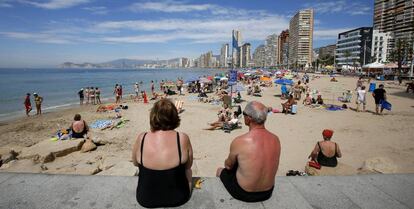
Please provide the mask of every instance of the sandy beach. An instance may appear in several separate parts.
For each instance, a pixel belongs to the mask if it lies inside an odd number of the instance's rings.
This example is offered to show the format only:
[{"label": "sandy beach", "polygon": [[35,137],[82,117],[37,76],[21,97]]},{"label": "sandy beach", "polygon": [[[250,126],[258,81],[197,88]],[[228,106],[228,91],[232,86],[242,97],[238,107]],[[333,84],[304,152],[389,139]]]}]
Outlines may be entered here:
[{"label": "sandy beach", "polygon": [[[302,100],[298,102],[298,113],[294,115],[287,115],[279,113],[268,115],[266,127],[280,138],[282,149],[280,164],[277,175],[284,176],[288,170],[296,170],[303,171],[309,154],[317,141],[322,140],[321,133],[323,129],[328,128],[334,130],[333,140],[339,144],[343,155],[339,162],[347,165],[356,172],[367,159],[380,158],[388,162],[386,172],[397,173],[414,173],[414,94],[405,93],[405,86],[392,81],[376,81],[377,85],[384,83],[389,102],[394,106],[392,111],[384,110],[385,115],[379,116],[372,113],[375,109],[374,102],[371,93],[367,93],[367,112],[359,112],[349,109],[338,111],[329,111],[324,108],[313,108],[302,106]],[[59,129],[69,127],[75,113],[80,113],[89,124],[98,119],[107,119],[114,116],[114,112],[102,113],[96,113],[97,106],[89,105],[27,118],[21,118],[11,121],[5,122],[0,125],[0,152],[5,153],[12,149],[19,153],[16,160],[3,165],[0,169],[1,172],[11,171],[72,174],[105,174],[104,171],[118,164],[126,164],[130,163],[132,145],[140,132],[149,131],[149,111],[154,101],[147,104],[128,101],[128,110],[122,110],[123,118],[130,120],[123,128],[107,130],[92,129],[91,134],[93,140],[102,142],[95,151],[84,153],[75,151],[46,163],[32,163],[33,159],[21,159],[26,148],[48,139],[50,144],[62,142],[49,140]],[[217,120],[217,112],[221,106],[198,102],[193,99],[196,94],[187,94],[183,96],[172,96],[172,100],[180,99],[184,101],[184,112],[180,114],[181,118],[181,124],[177,131],[184,132],[189,135],[194,151],[193,176],[214,176],[217,167],[222,166],[229,151],[229,146],[233,138],[249,130],[243,123],[241,129],[234,130],[230,133],[226,133],[222,130],[208,131],[201,129],[209,127],[206,124]],[[342,90],[354,90],[357,78],[337,76],[339,82],[333,83],[327,75],[311,80],[310,85],[311,89],[318,89],[324,97],[325,103],[343,105],[336,98],[342,95]],[[281,109],[280,86],[265,88],[262,97],[247,96],[244,90],[241,96],[247,101],[242,103],[243,108],[248,101],[256,100],[274,108]],[[356,96],[353,95],[352,102],[346,104],[354,109]],[[130,175],[124,172],[117,175]],[[368,87],[368,83],[363,84]]]}]

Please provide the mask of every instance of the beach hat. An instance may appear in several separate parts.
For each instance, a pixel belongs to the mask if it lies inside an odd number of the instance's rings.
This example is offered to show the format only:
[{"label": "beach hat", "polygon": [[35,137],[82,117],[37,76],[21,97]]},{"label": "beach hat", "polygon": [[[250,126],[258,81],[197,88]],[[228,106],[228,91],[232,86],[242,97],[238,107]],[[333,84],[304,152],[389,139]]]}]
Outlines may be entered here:
[{"label": "beach hat", "polygon": [[329,129],[325,129],[324,131],[323,129],[322,135],[327,138],[331,138],[333,135],[334,131]]}]

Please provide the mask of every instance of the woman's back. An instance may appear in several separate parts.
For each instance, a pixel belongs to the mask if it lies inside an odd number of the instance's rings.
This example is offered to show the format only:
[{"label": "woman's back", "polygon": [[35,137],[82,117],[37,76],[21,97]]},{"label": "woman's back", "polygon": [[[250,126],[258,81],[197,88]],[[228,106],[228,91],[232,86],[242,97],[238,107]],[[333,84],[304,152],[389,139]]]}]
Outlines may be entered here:
[{"label": "woman's back", "polygon": [[318,164],[319,162],[322,166],[335,167],[336,167],[337,163],[337,144],[333,142],[329,141],[320,141],[322,142],[318,142],[319,150],[319,152],[317,158]]},{"label": "woman's back", "polygon": [[136,159],[139,163],[139,178],[136,195],[137,200],[142,206],[149,207],[171,207],[181,205],[188,201],[190,194],[190,184],[186,174],[190,158],[189,154],[188,137],[184,134],[180,134],[174,131],[158,131],[154,133],[152,132],[143,134],[140,148],[137,152]]}]

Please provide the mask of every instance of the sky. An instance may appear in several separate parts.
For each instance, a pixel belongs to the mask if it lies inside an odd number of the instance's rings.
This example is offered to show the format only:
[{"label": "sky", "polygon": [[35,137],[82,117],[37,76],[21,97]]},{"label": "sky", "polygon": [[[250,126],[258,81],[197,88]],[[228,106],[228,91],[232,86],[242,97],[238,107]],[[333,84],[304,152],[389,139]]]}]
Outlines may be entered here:
[{"label": "sky", "polygon": [[88,62],[97,63],[109,61],[121,58],[138,59],[167,59],[179,57],[195,58],[208,51],[219,54],[222,44],[231,42],[232,29],[240,30],[242,35],[242,42],[252,43],[252,52],[259,45],[264,43],[267,36],[288,29],[290,20],[299,9],[314,8],[314,48],[336,43],[338,33],[359,27],[372,26],[374,0],[233,0],[157,0],[153,1],[103,0],[0,0],[0,68],[22,68],[55,67],[64,62],[72,62],[79,63]]}]

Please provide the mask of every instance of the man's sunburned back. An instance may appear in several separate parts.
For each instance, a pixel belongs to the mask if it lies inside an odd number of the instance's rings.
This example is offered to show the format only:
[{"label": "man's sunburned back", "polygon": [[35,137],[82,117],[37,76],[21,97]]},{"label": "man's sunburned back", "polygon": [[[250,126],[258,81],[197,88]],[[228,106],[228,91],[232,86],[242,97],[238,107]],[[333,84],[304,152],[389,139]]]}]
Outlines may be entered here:
[{"label": "man's sunburned back", "polygon": [[243,189],[249,192],[264,191],[271,189],[274,184],[275,175],[278,169],[280,153],[280,143],[278,137],[265,129],[253,129],[248,133],[236,138],[234,142],[237,155],[238,168],[236,176],[239,184]]},{"label": "man's sunburned back", "polygon": [[73,131],[77,133],[80,133],[84,131],[85,127],[84,121],[82,120],[78,121],[73,122],[72,127]]}]

